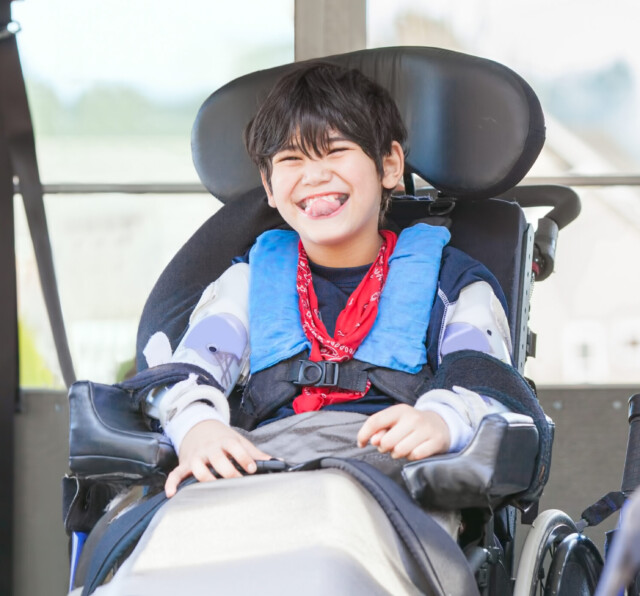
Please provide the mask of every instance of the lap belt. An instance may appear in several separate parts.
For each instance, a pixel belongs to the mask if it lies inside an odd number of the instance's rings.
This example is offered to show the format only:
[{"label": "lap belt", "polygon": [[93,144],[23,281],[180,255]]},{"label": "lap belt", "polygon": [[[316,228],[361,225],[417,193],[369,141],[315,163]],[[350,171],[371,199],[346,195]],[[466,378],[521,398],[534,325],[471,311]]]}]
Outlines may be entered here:
[{"label": "lap belt", "polygon": [[346,390],[357,391],[364,391],[368,379],[379,390],[400,403],[414,404],[418,397],[428,389],[433,376],[430,368],[427,364],[416,374],[381,367],[356,359],[337,363],[326,361],[316,362],[308,360],[305,351],[252,375],[243,393],[241,404],[232,411],[232,424],[250,431],[261,422],[267,419],[281,407],[291,402],[293,398],[301,393],[300,386],[316,386],[339,387]]},{"label": "lap belt", "polygon": [[[364,462],[334,458],[323,458],[289,469],[296,470],[338,469],[348,474],[370,493],[387,515],[398,537],[412,558],[422,577],[416,579],[422,592],[436,596],[444,596],[448,594],[478,595],[474,577],[460,548],[442,528],[424,511],[420,508],[398,484]],[[85,578],[82,596],[88,596],[101,584],[118,561],[141,536],[155,514],[168,498],[162,492],[127,511],[111,523],[96,546]],[[181,484],[181,488],[193,483],[195,479],[191,478]]]}]

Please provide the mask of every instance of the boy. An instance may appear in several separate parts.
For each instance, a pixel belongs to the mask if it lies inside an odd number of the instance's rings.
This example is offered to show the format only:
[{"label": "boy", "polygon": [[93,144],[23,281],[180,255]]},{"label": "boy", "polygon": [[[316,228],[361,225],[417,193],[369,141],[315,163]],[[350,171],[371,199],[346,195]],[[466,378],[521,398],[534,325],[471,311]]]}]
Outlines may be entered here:
[{"label": "boy", "polygon": [[[230,288],[225,300],[238,305],[248,300],[252,371],[232,428],[225,396],[237,379],[218,383],[218,387],[196,385],[195,378],[179,383],[161,395],[161,422],[179,454],[179,463],[166,480],[166,495],[174,495],[181,480],[192,474],[200,481],[214,480],[212,470],[225,479],[256,471],[256,461],[277,457],[297,462],[322,454],[364,458],[392,474],[404,460],[416,460],[465,447],[484,414],[508,409],[493,399],[449,383],[445,388],[434,383],[434,372],[449,353],[473,349],[510,364],[510,341],[502,294],[497,282],[483,266],[447,245],[449,234],[447,228],[419,223],[399,235],[379,227],[393,192],[403,177],[406,132],[397,108],[386,91],[357,71],[318,62],[288,74],[276,85],[244,132],[247,150],[259,169],[270,207],[276,208],[293,231],[275,230],[261,235],[249,255],[249,262],[232,266],[210,300],[224,300],[224,287]],[[324,376],[338,374],[338,386],[325,382],[302,384],[310,368]],[[193,350],[173,354],[206,368],[208,363]],[[205,295],[195,310],[208,307]],[[285,376],[294,367],[298,381]],[[245,296],[249,270],[252,284]],[[247,316],[237,311],[239,321]]]}]

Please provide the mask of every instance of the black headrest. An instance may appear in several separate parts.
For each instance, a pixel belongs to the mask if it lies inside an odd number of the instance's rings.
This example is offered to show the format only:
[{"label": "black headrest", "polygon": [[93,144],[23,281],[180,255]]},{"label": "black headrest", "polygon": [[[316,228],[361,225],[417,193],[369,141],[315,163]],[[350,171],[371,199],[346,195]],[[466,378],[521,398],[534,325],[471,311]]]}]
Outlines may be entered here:
[{"label": "black headrest", "polygon": [[[358,69],[390,91],[409,130],[407,168],[423,178],[444,194],[462,199],[477,199],[495,196],[512,188],[526,175],[542,148],[545,132],[543,113],[535,93],[523,79],[507,67],[492,61],[442,49],[423,47],[397,47],[366,50],[324,58],[322,60]],[[192,150],[195,167],[204,185],[215,196],[225,203],[260,186],[259,173],[245,152],[242,137],[243,129],[255,113],[260,102],[279,78],[297,64],[289,64],[240,77],[219,89],[208,98],[199,111],[192,133]]]}]

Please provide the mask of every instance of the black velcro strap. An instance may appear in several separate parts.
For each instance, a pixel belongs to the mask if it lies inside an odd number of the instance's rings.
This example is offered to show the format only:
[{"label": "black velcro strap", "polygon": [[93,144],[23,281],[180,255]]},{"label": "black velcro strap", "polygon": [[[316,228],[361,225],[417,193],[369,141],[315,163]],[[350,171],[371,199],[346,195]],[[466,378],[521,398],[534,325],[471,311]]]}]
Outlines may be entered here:
[{"label": "black velcro strap", "polygon": [[535,419],[545,417],[531,387],[525,379],[511,366],[487,354],[473,350],[461,350],[445,356],[436,373],[430,388],[439,388],[450,389],[454,386],[460,386],[483,395],[492,397],[515,411],[528,415]]},{"label": "black velcro strap", "polygon": [[299,386],[334,387],[352,391],[365,392],[368,378],[368,370],[372,365],[360,361],[354,360],[343,362],[322,361],[316,362],[306,359],[296,359],[289,364],[289,381]]},{"label": "black velcro strap", "polygon": [[116,385],[116,386],[125,390],[131,392],[135,403],[139,403],[149,391],[156,387],[172,385],[181,381],[185,380],[192,374],[198,375],[198,381],[206,383],[224,392],[224,390],[215,378],[205,370],[195,365],[186,363],[176,362],[163,364],[143,370],[138,373],[134,376]]},{"label": "black velcro strap", "polygon": [[607,494],[601,498],[595,503],[582,512],[581,519],[585,520],[589,526],[594,526],[599,524],[611,515],[621,509],[625,502],[625,495],[619,491],[615,491]]},{"label": "black velcro strap", "polygon": [[471,350],[463,350],[446,355],[435,375],[431,389],[441,388],[450,389],[454,386],[460,386],[484,396],[490,397],[503,404],[514,412],[530,416],[538,429],[540,445],[536,466],[536,473],[531,486],[521,500],[528,502],[537,500],[541,494],[542,490],[548,479],[551,460],[552,430],[531,386],[513,367],[487,354]]}]

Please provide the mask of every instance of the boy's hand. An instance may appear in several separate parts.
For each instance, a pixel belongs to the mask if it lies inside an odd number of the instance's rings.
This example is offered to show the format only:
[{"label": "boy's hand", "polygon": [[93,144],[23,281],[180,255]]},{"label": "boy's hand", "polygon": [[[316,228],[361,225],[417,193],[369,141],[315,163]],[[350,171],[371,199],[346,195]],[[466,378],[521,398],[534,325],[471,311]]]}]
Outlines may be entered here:
[{"label": "boy's hand", "polygon": [[449,429],[443,418],[434,412],[417,410],[411,406],[404,404],[400,404],[385,409],[370,416],[361,428],[357,436],[358,446],[363,447],[369,442],[378,448],[381,453],[390,453],[394,459],[405,458],[412,461],[447,452],[450,445],[450,434]]},{"label": "boy's hand", "polygon": [[193,474],[200,483],[216,479],[210,468],[224,478],[241,477],[241,473],[230,460],[231,458],[248,473],[252,475],[256,470],[255,460],[267,460],[272,458],[257,448],[248,440],[233,429],[216,420],[206,420],[195,425],[185,436],[180,447],[179,460],[179,465],[169,474],[165,483],[165,491],[168,498],[172,497],[176,492],[181,481]]}]

